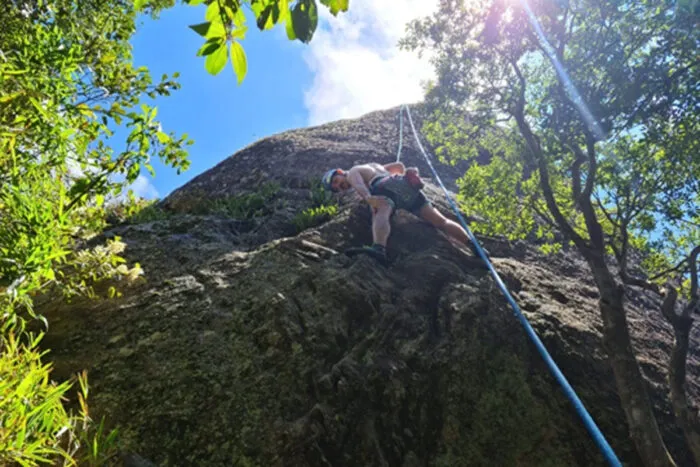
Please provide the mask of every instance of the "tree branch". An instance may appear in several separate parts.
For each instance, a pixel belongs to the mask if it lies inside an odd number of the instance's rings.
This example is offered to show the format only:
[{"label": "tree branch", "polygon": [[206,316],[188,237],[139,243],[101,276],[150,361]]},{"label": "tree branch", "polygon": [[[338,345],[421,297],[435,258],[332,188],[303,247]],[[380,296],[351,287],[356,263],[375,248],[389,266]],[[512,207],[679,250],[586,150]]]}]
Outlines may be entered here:
[{"label": "tree branch", "polygon": [[559,228],[565,236],[574,242],[584,254],[589,251],[589,246],[586,241],[576,232],[563,215],[558,206],[551,187],[547,165],[540,146],[539,142],[526,121],[524,114],[526,81],[519,68],[516,62],[511,59],[510,62],[513,69],[520,82],[519,97],[517,105],[513,112],[517,124],[530,150],[525,156],[529,161],[538,167],[540,174],[540,183],[547,207],[557,223]]},{"label": "tree branch", "polygon": [[572,176],[572,200],[574,204],[578,204],[578,201],[581,195],[581,188],[580,169],[582,165],[586,159],[582,152],[575,145],[572,148],[576,156],[571,168]]},{"label": "tree branch", "polygon": [[620,271],[620,275],[623,279],[628,276],[627,269],[627,256],[629,244],[629,235],[627,226],[627,220],[623,218],[620,228],[620,239],[621,243],[620,250],[620,256],[618,259],[618,264]]},{"label": "tree branch", "polygon": [[586,185],[582,194],[580,195],[584,198],[590,198],[593,188],[596,176],[597,168],[597,162],[595,150],[595,142],[592,136],[586,130],[586,141],[588,160],[588,170],[586,178]]},{"label": "tree branch", "polygon": [[631,277],[625,274],[624,278],[621,274],[621,278],[625,284],[630,285],[637,286],[660,295],[662,294],[661,288],[656,284],[652,282],[642,279],[634,277]]},{"label": "tree branch", "polygon": [[654,281],[672,272],[678,271],[685,264],[687,260],[687,258],[683,258],[680,262],[673,267],[665,270],[649,278],[649,281]]},{"label": "tree branch", "polygon": [[690,301],[683,311],[682,316],[689,317],[692,312],[696,311],[700,311],[699,304],[700,306],[700,297],[698,294],[698,274],[697,267],[698,257],[700,254],[700,245],[693,249],[688,258],[691,276],[690,280],[691,284],[690,297]]},{"label": "tree branch", "polygon": [[674,310],[678,294],[676,288],[669,284],[666,289],[667,290],[666,295],[662,303],[661,309],[662,313],[672,325],[677,321],[677,317],[675,314]]},{"label": "tree branch", "polygon": [[599,207],[599,208],[604,215],[611,223],[616,229],[619,228],[619,224],[617,220],[612,217],[612,216],[605,207],[599,197],[596,195],[594,197]]}]

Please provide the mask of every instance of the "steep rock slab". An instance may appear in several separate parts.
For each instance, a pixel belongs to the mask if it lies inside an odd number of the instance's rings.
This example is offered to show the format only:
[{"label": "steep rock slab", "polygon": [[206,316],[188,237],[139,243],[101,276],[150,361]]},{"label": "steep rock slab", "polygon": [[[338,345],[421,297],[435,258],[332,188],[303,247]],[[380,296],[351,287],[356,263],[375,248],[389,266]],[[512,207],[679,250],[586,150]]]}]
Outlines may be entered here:
[{"label": "steep rock slab", "polygon": [[[385,270],[368,258],[348,259],[339,252],[370,240],[368,211],[351,196],[343,197],[341,215],[322,226],[299,233],[288,228],[290,217],[308,204],[308,179],[329,167],[369,160],[388,162],[395,158],[395,113],[391,111],[276,136],[251,146],[177,190],[161,204],[177,214],[169,220],[112,228],[105,236],[120,235],[128,245],[127,258],[141,263],[147,271],[147,281],[126,291],[122,299],[42,307],[52,325],[46,342],[60,378],[89,369],[93,413],[121,426],[125,447],[160,465],[596,465],[603,462],[579,420],[550,377],[480,262],[411,215],[398,215],[389,246],[392,266]],[[634,466],[640,463],[629,440],[610,371],[600,346],[600,324],[596,291],[581,260],[569,252],[543,258],[527,243],[511,245],[491,239],[487,244],[496,265],[539,334],[620,456]],[[629,323],[666,439],[682,465],[691,465],[681,435],[673,424],[665,393],[666,364],[673,335],[658,313],[658,300],[639,292],[630,291]],[[269,180],[281,183],[280,198],[288,202],[253,226],[226,217],[194,215],[189,208],[195,202],[248,192]],[[697,329],[688,362],[688,389],[694,401],[700,400]],[[410,165],[420,164],[410,145],[404,160]],[[439,168],[449,183],[452,168]]]},{"label": "steep rock slab", "polygon": [[[59,375],[89,368],[95,410],[121,426],[126,446],[160,465],[224,465],[237,462],[262,465],[474,465],[494,460],[501,464],[541,465],[546,464],[590,465],[600,461],[582,429],[547,374],[479,262],[427,226],[407,217],[399,221],[398,232],[425,246],[419,250],[402,249],[394,266],[386,271],[368,258],[348,259],[319,239],[363,223],[362,208],[309,234],[274,242],[253,252],[225,251],[225,243],[203,249],[205,253],[169,268],[120,300],[74,304],[69,314],[54,313],[49,340]],[[148,252],[147,265],[171,262],[173,253],[153,225],[128,228],[120,232],[133,251]],[[193,237],[189,245],[193,252],[206,245]]]}]

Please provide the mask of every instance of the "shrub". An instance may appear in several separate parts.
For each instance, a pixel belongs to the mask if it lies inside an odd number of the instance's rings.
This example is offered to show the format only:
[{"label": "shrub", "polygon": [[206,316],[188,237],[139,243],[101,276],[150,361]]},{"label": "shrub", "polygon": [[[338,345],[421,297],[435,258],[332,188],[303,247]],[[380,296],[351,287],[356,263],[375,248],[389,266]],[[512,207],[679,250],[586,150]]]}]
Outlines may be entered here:
[{"label": "shrub", "polygon": [[103,465],[117,454],[117,430],[105,431],[104,419],[96,426],[89,416],[87,402],[88,389],[86,373],[77,376],[80,388],[78,393],[79,413],[68,412],[62,403],[66,394],[73,384],[69,380],[58,385],[49,379],[51,366],[41,362],[43,354],[38,347],[43,334],[21,333],[22,339],[12,332],[7,332],[0,339],[0,425],[0,464],[30,466],[45,464],[65,465],[76,462],[80,465]]},{"label": "shrub", "polygon": [[126,200],[110,204],[106,206],[107,216],[108,221],[113,224],[128,223],[137,224],[167,219],[170,215],[158,206],[158,199],[150,200],[135,197],[132,191],[130,191]]},{"label": "shrub", "polygon": [[311,206],[315,207],[337,205],[337,203],[332,193],[326,190],[319,179],[314,178],[310,180],[310,194]]},{"label": "shrub", "polygon": [[314,227],[329,220],[338,213],[338,207],[335,205],[323,205],[321,206],[309,208],[296,215],[293,222],[299,232],[311,227]]},{"label": "shrub", "polygon": [[212,201],[204,202],[198,207],[197,212],[204,214],[219,214],[241,220],[257,218],[271,213],[274,209],[274,204],[272,203],[280,188],[278,184],[270,182],[262,185],[258,191],[251,193],[240,195],[236,195],[218,199]]}]

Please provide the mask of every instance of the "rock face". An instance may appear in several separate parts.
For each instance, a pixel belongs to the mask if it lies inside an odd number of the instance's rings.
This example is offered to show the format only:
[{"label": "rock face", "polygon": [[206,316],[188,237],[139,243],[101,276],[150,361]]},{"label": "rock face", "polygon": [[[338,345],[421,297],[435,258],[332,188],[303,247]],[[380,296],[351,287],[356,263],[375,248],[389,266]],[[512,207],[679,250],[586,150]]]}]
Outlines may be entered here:
[{"label": "rock face", "polygon": [[[341,250],[371,241],[368,211],[351,194],[342,199],[340,214],[321,225],[297,233],[290,219],[308,204],[309,176],[318,176],[329,167],[368,161],[394,161],[398,134],[395,109],[352,120],[272,136],[241,151],[171,194],[162,204],[173,213],[167,220],[115,226],[105,236],[120,236],[127,244],[127,258],[142,263],[147,280],[126,290],[120,299],[45,307],[51,328],[46,340],[59,378],[88,369],[92,412],[119,426],[125,450],[139,455],[139,466],[148,460],[159,465],[325,466],[442,466],[517,465],[521,466],[602,465],[604,461],[480,261],[410,214],[396,215],[388,251],[393,264],[385,269],[369,257],[346,258]],[[495,265],[543,341],[620,457],[632,466],[641,463],[631,444],[611,373],[602,349],[596,289],[583,262],[570,252],[544,257],[533,245],[484,239]],[[681,465],[693,465],[682,436],[675,427],[665,393],[672,332],[658,311],[658,300],[639,291],[631,291],[628,314],[634,341],[668,444]],[[281,185],[273,212],[248,224],[223,216],[191,214],[196,203],[252,191],[268,180]],[[700,337],[696,328],[688,364],[688,390],[696,404],[700,399]],[[412,143],[406,139],[404,161],[428,173]],[[441,174],[452,187],[460,168],[440,165]],[[426,191],[443,208],[434,184]]]}]

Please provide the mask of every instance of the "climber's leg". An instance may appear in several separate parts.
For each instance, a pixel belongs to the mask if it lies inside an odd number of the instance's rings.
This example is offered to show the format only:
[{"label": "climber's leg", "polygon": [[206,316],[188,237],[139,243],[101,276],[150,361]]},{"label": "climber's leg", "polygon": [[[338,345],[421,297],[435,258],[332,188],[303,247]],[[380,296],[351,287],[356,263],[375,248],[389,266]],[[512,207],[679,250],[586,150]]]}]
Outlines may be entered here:
[{"label": "climber's leg", "polygon": [[457,223],[448,219],[434,207],[430,205],[424,205],[417,214],[422,218],[427,221],[437,228],[443,231],[451,237],[466,245],[470,243],[469,238],[465,230]]},{"label": "climber's leg", "polygon": [[478,256],[476,249],[471,242],[467,233],[462,227],[461,225],[447,218],[435,208],[428,204],[422,207],[418,213],[419,217],[427,221],[437,228],[441,230],[452,238],[465,245],[470,247],[473,253]]},{"label": "climber's leg", "polygon": [[379,208],[374,210],[373,215],[372,223],[373,243],[376,245],[380,245],[385,248],[391,231],[390,220],[392,214],[394,210],[394,203],[388,198],[384,198],[384,203]]},{"label": "climber's leg", "polygon": [[351,248],[345,251],[346,255],[353,257],[358,254],[366,254],[371,256],[378,260],[382,265],[388,265],[388,260],[386,254],[386,245],[391,229],[390,222],[391,216],[394,210],[394,203],[390,198],[385,198],[385,202],[377,209],[373,210],[372,226],[373,238],[373,245],[356,248]]}]

